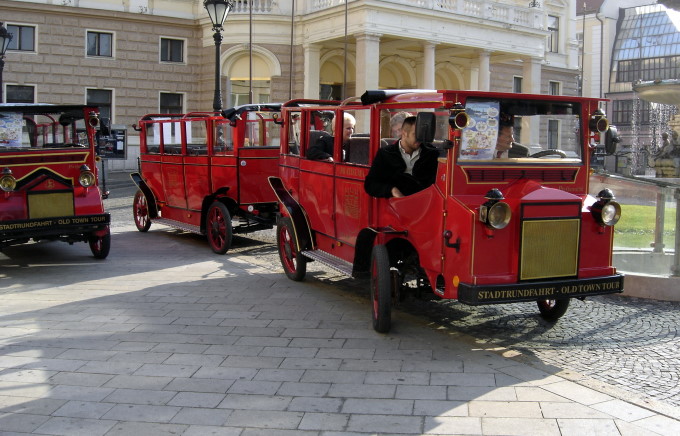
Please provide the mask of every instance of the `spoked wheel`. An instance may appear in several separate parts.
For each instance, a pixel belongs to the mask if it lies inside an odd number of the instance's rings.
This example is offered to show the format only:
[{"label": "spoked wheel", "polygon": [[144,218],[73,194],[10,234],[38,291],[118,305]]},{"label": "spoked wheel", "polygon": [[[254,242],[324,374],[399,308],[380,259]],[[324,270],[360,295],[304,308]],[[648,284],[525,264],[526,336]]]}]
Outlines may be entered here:
[{"label": "spoked wheel", "polygon": [[557,300],[542,300],[536,301],[542,318],[550,322],[554,322],[564,315],[569,307],[570,299],[561,299]]},{"label": "spoked wheel", "polygon": [[289,218],[282,218],[279,222],[277,228],[277,242],[279,255],[284,271],[288,278],[295,281],[299,281],[303,280],[306,273],[306,269],[307,259],[297,250],[292,222]]},{"label": "spoked wheel", "polygon": [[370,286],[372,309],[372,318],[374,330],[381,333],[388,333],[391,327],[391,314],[392,294],[391,296],[393,275],[391,274],[388,250],[384,245],[377,245],[373,247],[371,261],[371,281]]},{"label": "spoked wheel", "polygon": [[216,201],[209,208],[206,219],[206,230],[208,241],[212,250],[218,254],[223,254],[227,252],[231,245],[232,241],[232,230],[231,217],[227,208],[223,203]]},{"label": "spoked wheel", "polygon": [[108,225],[106,228],[106,233],[100,236],[92,235],[88,238],[88,242],[93,255],[97,259],[105,259],[108,255],[110,251],[110,247],[111,243],[110,238],[110,228]]},{"label": "spoked wheel", "polygon": [[133,202],[133,214],[135,222],[136,228],[141,232],[147,232],[151,225],[151,221],[149,217],[148,210],[148,206],[146,198],[142,191],[138,190],[135,195]]}]

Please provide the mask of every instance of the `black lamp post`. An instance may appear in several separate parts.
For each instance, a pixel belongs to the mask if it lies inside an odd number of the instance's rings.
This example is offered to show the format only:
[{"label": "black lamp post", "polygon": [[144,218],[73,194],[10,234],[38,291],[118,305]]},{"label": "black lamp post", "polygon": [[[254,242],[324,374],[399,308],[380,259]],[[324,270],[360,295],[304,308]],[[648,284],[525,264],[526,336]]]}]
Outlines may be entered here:
[{"label": "black lamp post", "polygon": [[215,52],[215,85],[213,105],[214,111],[221,111],[222,107],[221,89],[220,82],[220,47],[222,39],[221,31],[223,30],[223,24],[228,14],[233,7],[233,0],[204,0],[204,6],[208,13],[212,24],[214,33],[213,37],[215,42],[216,51]]},{"label": "black lamp post", "polygon": [[0,103],[4,102],[3,97],[3,87],[2,74],[4,67],[4,59],[6,51],[12,39],[13,35],[7,31],[7,30],[3,25],[3,23],[0,23]]}]

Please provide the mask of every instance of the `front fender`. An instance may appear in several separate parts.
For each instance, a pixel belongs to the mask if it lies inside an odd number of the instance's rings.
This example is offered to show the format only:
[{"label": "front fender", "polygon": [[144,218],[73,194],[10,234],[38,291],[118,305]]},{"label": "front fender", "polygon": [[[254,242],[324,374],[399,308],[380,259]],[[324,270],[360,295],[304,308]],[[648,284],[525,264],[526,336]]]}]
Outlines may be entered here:
[{"label": "front fender", "polygon": [[290,194],[285,188],[282,180],[278,177],[270,176],[268,180],[278,200],[284,207],[292,222],[296,236],[296,240],[299,245],[297,248],[298,251],[313,249],[313,237],[311,231],[311,227],[306,213],[303,208]]},{"label": "front fender", "polygon": [[158,211],[156,199],[151,190],[143,179],[139,173],[131,173],[130,176],[132,180],[142,192],[145,196],[147,203],[148,213],[150,218],[153,219],[158,218]]}]

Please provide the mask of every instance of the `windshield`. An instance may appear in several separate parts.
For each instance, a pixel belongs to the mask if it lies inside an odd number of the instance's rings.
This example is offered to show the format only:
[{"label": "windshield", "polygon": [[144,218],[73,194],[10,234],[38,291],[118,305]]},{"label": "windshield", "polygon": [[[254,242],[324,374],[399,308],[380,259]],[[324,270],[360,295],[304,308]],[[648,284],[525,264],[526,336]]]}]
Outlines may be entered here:
[{"label": "windshield", "polygon": [[66,113],[42,114],[25,114],[21,112],[12,112],[5,109],[0,109],[0,148],[17,152],[34,150],[38,148],[88,147],[88,141],[87,134],[82,114]]},{"label": "windshield", "polygon": [[580,108],[579,104],[568,102],[533,101],[487,99],[468,99],[464,107],[470,119],[468,126],[462,130],[459,154],[459,161],[494,161],[505,164],[516,162],[523,165],[530,163],[543,163],[547,160],[555,160],[561,162],[580,162],[582,150]]}]

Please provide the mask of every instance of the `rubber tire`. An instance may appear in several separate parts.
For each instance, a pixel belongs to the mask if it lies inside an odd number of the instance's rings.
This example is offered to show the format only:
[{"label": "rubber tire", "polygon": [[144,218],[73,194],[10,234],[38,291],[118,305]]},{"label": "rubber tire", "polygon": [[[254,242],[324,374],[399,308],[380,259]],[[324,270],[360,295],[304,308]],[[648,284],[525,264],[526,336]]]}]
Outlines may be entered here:
[{"label": "rubber tire", "polygon": [[110,251],[111,243],[110,227],[108,225],[106,228],[106,233],[102,236],[95,236],[93,235],[88,238],[88,242],[93,256],[97,259],[105,259],[108,255]]},{"label": "rubber tire", "polygon": [[147,232],[151,225],[151,221],[148,212],[148,204],[145,196],[141,190],[138,190],[135,195],[133,202],[133,217],[138,231],[143,232]]},{"label": "rubber tire", "polygon": [[209,207],[206,218],[206,233],[209,245],[214,252],[218,254],[225,254],[229,249],[231,245],[233,236],[232,229],[231,217],[227,208],[221,201],[216,201]]},{"label": "rubber tire", "polygon": [[286,217],[280,219],[277,226],[277,244],[280,260],[283,267],[284,271],[288,278],[294,281],[302,281],[306,274],[307,258],[298,251],[294,239],[294,233],[291,219]]},{"label": "rubber tire", "polygon": [[380,333],[388,333],[391,327],[392,285],[392,279],[388,250],[384,245],[377,245],[373,247],[371,258],[371,268],[370,291],[372,314],[372,321],[374,330]]},{"label": "rubber tire", "polygon": [[560,299],[556,300],[542,300],[536,301],[540,312],[541,317],[545,320],[551,322],[555,322],[565,314],[569,306],[570,299]]}]

